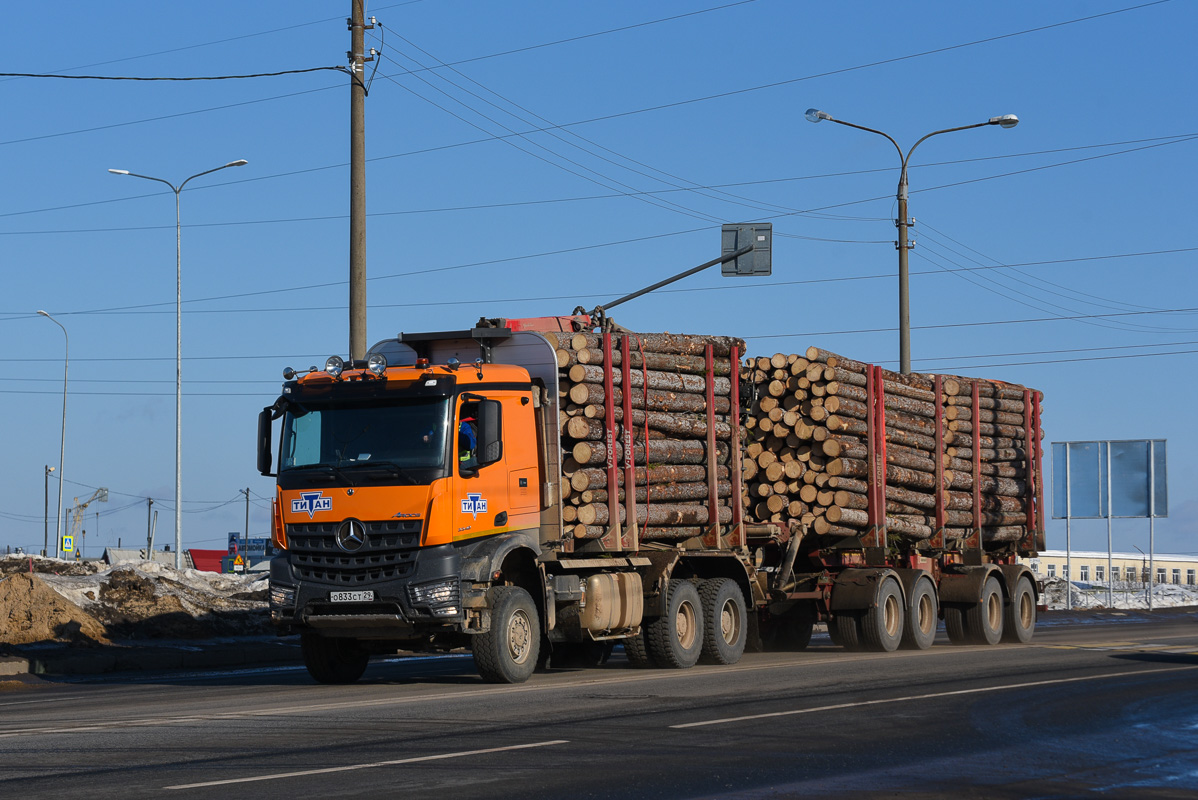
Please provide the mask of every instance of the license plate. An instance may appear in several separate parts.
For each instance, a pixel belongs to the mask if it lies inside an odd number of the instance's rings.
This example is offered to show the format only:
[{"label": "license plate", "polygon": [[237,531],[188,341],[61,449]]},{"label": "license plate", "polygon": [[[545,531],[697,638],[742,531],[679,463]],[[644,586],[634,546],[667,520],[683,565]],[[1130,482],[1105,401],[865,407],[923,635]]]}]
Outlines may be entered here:
[{"label": "license plate", "polygon": [[373,591],[367,591],[350,591],[330,592],[329,598],[330,602],[339,603],[368,602],[375,600],[375,595]]}]

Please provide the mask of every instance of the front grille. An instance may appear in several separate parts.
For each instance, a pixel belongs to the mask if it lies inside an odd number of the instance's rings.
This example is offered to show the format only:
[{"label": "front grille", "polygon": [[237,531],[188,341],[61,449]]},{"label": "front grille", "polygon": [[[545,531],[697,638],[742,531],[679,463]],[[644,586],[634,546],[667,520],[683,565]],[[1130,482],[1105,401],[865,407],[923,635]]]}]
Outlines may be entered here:
[{"label": "front grille", "polygon": [[405,577],[413,572],[421,536],[422,522],[418,520],[363,522],[366,532],[366,542],[358,552],[346,553],[335,543],[335,532],[341,522],[289,524],[286,531],[292,565],[301,579],[345,586],[362,585],[383,580]]}]

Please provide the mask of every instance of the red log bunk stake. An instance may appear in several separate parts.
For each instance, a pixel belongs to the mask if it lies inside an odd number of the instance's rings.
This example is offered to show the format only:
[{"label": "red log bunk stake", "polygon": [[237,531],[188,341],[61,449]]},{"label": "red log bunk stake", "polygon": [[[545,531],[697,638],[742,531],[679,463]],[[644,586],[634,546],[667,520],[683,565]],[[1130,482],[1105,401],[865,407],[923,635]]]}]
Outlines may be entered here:
[{"label": "red log bunk stake", "polygon": [[[624,549],[637,550],[639,546],[639,530],[637,521],[635,461],[634,455],[635,435],[632,412],[632,390],[630,374],[631,362],[631,351],[630,336],[624,335],[621,340],[622,353],[623,411],[622,435],[624,446],[624,457],[623,462],[625,485],[626,527],[621,536],[621,543]],[[616,493],[615,484],[609,483],[609,498]]]},{"label": "red log bunk stake", "polygon": [[880,455],[875,491],[879,515],[879,527],[874,534],[874,547],[886,547],[887,528],[886,523],[886,494],[887,480],[886,476],[888,460],[886,435],[885,408],[885,389],[882,367],[873,365],[875,376],[877,420],[875,426],[875,435]]},{"label": "red log bunk stake", "polygon": [[705,390],[707,429],[706,444],[707,452],[708,520],[708,529],[702,540],[705,547],[716,549],[720,547],[721,531],[719,521],[719,510],[717,492],[717,460],[715,426],[714,373],[714,359],[713,346],[709,343],[705,348],[705,376],[706,386]]},{"label": "red log bunk stake", "polygon": [[943,458],[945,451],[944,440],[943,401],[943,376],[938,374],[935,378],[934,391],[935,395],[935,527],[933,536],[930,542],[931,547],[937,549],[943,549],[945,536],[945,515],[944,498],[946,489],[944,477],[944,462]]},{"label": "red log bunk stake", "polygon": [[[619,517],[617,466],[615,455],[617,444],[617,439],[614,415],[612,353],[611,332],[604,331],[602,341],[604,364],[605,414],[604,419],[607,475],[609,524],[608,531],[600,540],[604,550],[619,550],[622,538]],[[635,495],[635,486],[626,487],[626,498],[630,493]],[[624,394],[628,394],[628,387],[625,383]]]},{"label": "red log bunk stake", "polygon": [[742,461],[740,431],[739,385],[740,374],[739,365],[740,354],[737,347],[733,346],[730,352],[731,399],[730,397],[731,427],[730,457],[732,488],[732,530],[730,545],[739,548],[747,547],[747,537],[743,522],[743,506],[739,499],[742,495]]},{"label": "red log bunk stake", "polygon": [[1026,389],[1023,393],[1025,442],[1025,462],[1027,467],[1025,477],[1026,489],[1025,500],[1027,511],[1026,533],[1019,546],[1025,551],[1036,549],[1036,545],[1040,526],[1040,499],[1039,494],[1041,477],[1036,470],[1040,455],[1039,422],[1039,409],[1038,394]]},{"label": "red log bunk stake", "polygon": [[973,476],[972,502],[973,506],[974,534],[977,540],[976,545],[979,552],[983,551],[983,537],[982,532],[980,470],[981,463],[979,381],[975,379],[972,384],[972,396],[973,452],[972,466]]}]

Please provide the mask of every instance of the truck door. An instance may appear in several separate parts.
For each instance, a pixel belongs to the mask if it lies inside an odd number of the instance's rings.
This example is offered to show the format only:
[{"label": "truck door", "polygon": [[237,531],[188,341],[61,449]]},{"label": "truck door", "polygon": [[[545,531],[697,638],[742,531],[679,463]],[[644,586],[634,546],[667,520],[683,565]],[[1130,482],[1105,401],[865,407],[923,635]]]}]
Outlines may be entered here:
[{"label": "truck door", "polygon": [[[509,479],[503,422],[503,408],[499,400],[478,398],[478,395],[468,395],[461,400],[457,410],[454,445],[455,471],[455,512],[454,541],[490,535],[507,530],[510,524]],[[480,436],[489,432],[498,442],[498,452],[485,452]]]}]

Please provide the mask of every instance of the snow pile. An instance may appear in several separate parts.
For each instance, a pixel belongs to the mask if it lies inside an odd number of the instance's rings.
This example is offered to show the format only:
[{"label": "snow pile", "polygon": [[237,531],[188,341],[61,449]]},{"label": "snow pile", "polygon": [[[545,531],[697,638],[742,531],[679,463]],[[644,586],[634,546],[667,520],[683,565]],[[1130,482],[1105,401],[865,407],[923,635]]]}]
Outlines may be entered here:
[{"label": "snow pile", "polygon": [[[43,607],[77,622],[87,638],[151,638],[190,638],[267,633],[270,629],[267,606],[268,578],[264,575],[227,575],[187,569],[181,570],[153,562],[124,563],[99,571],[56,559],[33,559],[34,574],[29,574],[29,557],[19,559],[25,569],[10,569],[12,559],[0,560],[0,591],[0,603],[6,595],[13,595],[6,606],[0,606],[0,624],[7,608],[8,617],[26,619],[40,618]],[[0,631],[0,642],[19,643],[34,641],[64,640],[46,625],[18,642]],[[34,582],[43,591],[19,590]],[[91,620],[96,627],[89,627],[85,620]]]},{"label": "snow pile", "polygon": [[[1112,594],[1113,603],[1108,604],[1107,587],[1073,583],[1058,577],[1044,580],[1045,591],[1042,599],[1050,610],[1066,609],[1066,587],[1069,587],[1072,609],[1087,609],[1113,608],[1120,609],[1147,609],[1149,605],[1147,593],[1148,587],[1130,584],[1122,589],[1118,583]],[[1151,586],[1152,605],[1153,609],[1191,606],[1198,606],[1198,587],[1163,583]]]}]

